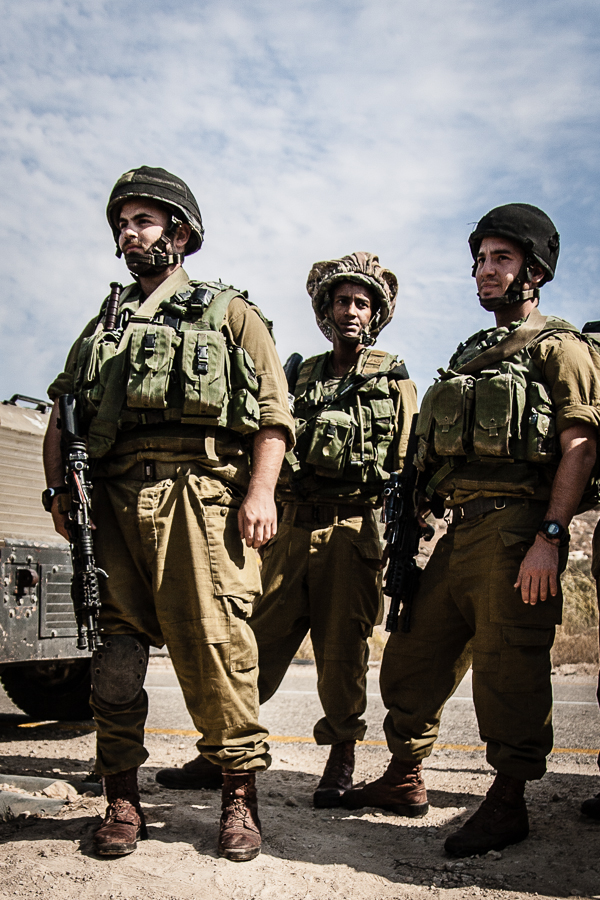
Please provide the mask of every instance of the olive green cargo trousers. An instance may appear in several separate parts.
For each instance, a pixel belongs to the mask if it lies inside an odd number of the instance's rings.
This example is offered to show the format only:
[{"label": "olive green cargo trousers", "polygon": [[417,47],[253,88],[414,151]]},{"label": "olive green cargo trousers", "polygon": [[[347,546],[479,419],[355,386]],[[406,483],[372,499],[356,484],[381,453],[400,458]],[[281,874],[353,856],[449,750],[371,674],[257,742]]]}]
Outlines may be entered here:
[{"label": "olive green cargo trousers", "polygon": [[[551,670],[550,653],[555,634],[555,625],[561,622],[562,593],[534,606],[523,604],[520,592],[513,589],[521,562],[534,540],[547,504],[526,500],[522,503],[449,527],[447,534],[440,539],[423,573],[413,607],[410,633],[398,632],[390,636],[384,654],[380,679],[383,700],[388,712],[384,725],[390,751],[400,759],[417,761],[429,756],[436,740],[444,704],[454,692],[472,663],[473,673],[473,698],[482,740],[487,744],[487,760],[498,772],[523,780],[541,779],[546,769],[546,757],[553,747]],[[568,549],[560,550],[560,571],[566,566]]]},{"label": "olive green cargo trousers", "polygon": [[294,505],[287,504],[277,535],[266,547],[263,558],[262,577],[264,593],[256,605],[250,624],[256,636],[259,654],[259,702],[264,703],[276,692],[297,650],[310,628],[318,678],[318,693],[325,715],[314,726],[314,738],[319,745],[364,738],[366,723],[361,717],[366,709],[366,675],[368,664],[368,638],[381,616],[381,576],[379,570],[381,547],[372,510],[325,526],[295,523]]},{"label": "olive green cargo trousers", "polygon": [[[101,585],[102,609],[100,623],[103,635],[138,634],[156,648],[166,643],[193,723],[201,735],[197,748],[209,760],[230,770],[255,771],[269,767],[267,731],[258,724],[257,646],[248,622],[254,597],[261,591],[257,555],[242,543],[236,522],[240,501],[224,483],[191,464],[160,464],[162,480],[154,482],[98,478],[93,489],[93,514],[96,527],[94,540],[97,564],[110,575]],[[92,690],[92,707],[97,725],[97,772],[111,774],[141,765],[149,757],[144,747],[144,725],[148,709],[146,692],[142,690],[133,702],[117,708],[97,701]]]}]

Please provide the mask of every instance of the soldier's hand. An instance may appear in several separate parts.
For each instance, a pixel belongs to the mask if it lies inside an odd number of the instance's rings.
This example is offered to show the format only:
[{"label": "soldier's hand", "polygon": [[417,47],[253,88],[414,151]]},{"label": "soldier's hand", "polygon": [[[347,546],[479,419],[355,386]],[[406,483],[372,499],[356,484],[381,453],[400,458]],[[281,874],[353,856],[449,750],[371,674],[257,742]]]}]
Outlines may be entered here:
[{"label": "soldier's hand", "polygon": [[523,602],[532,606],[537,604],[538,600],[545,602],[549,594],[556,596],[558,589],[558,576],[559,554],[558,545],[555,545],[544,539],[541,535],[537,535],[534,543],[527,553],[521,564],[517,581],[514,586],[516,590],[520,588]]},{"label": "soldier's hand", "polygon": [[55,530],[59,534],[67,540],[69,540],[69,536],[66,525],[67,519],[66,514],[60,511],[58,505],[59,497],[55,496],[52,503],[51,512]]},{"label": "soldier's hand", "polygon": [[277,533],[277,512],[272,489],[251,486],[238,512],[238,525],[241,537],[246,542],[247,546],[258,549]]}]

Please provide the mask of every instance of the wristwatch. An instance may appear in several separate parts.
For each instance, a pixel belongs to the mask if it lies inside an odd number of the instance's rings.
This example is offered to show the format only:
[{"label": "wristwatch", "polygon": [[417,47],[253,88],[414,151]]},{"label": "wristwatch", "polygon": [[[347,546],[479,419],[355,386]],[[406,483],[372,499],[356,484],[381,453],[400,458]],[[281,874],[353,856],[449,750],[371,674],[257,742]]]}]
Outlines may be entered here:
[{"label": "wristwatch", "polygon": [[42,492],[41,497],[42,504],[46,512],[51,512],[53,500],[56,495],[68,493],[69,489],[65,486],[59,486],[57,487],[51,487],[47,488]]},{"label": "wristwatch", "polygon": [[569,532],[563,527],[561,523],[555,520],[544,520],[539,529],[539,533],[540,533],[549,540],[554,541],[558,540],[560,547],[566,546],[569,541]]}]

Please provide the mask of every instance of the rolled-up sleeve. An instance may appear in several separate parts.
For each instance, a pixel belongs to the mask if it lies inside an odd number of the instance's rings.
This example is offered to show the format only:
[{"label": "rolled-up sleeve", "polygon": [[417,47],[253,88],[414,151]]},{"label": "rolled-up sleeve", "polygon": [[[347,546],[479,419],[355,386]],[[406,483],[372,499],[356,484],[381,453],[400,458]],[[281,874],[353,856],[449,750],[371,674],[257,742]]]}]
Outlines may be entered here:
[{"label": "rolled-up sleeve", "polygon": [[541,341],[532,354],[532,359],[541,370],[544,382],[548,385],[556,410],[556,425],[558,434],[575,425],[591,425],[600,430],[600,357],[583,339],[572,333],[562,333]]}]

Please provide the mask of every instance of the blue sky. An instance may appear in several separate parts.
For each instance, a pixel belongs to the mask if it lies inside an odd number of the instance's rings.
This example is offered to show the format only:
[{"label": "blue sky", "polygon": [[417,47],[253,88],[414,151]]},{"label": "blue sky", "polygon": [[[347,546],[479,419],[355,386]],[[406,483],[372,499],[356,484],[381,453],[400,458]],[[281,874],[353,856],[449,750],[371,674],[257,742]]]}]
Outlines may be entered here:
[{"label": "blue sky", "polygon": [[400,294],[395,318],[378,344],[404,357],[421,393],[461,339],[491,321],[477,304],[466,240],[473,223],[492,206],[511,201],[532,202],[548,211],[561,233],[562,248],[556,280],[542,291],[542,308],[581,324],[600,315],[599,262],[599,5],[596,0],[419,0],[322,0],[227,2],[29,0],[21,4],[4,1],[0,52],[0,223],[2,244],[0,306],[0,400],[16,392],[43,396],[80,329],[96,312],[111,280],[128,280],[124,264],[116,258],[104,211],[109,191],[119,174],[138,164],[165,166],[187,180],[197,197],[206,227],[206,245],[185,266],[194,277],[223,280],[245,289],[274,321],[281,357],[297,349],[306,356],[327,348],[314,322],[304,284],[313,261],[369,249],[399,276]]}]

